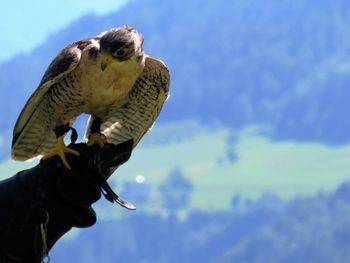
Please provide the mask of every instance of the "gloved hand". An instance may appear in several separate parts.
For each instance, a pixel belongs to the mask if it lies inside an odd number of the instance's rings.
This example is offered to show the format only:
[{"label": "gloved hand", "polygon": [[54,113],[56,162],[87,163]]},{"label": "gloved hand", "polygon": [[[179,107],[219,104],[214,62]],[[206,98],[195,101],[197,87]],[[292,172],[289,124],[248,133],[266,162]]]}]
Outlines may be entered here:
[{"label": "gloved hand", "polygon": [[96,215],[91,205],[101,197],[101,192],[110,202],[114,201],[129,209],[136,209],[133,205],[123,200],[113,192],[106,181],[116,167],[127,161],[131,154],[133,144],[131,140],[118,145],[107,144],[102,148],[95,146],[89,147],[84,143],[70,145],[71,148],[77,150],[82,154],[78,157],[67,154],[67,160],[73,169],[69,170],[63,166],[59,158],[54,157],[48,160],[43,160],[36,166],[28,170],[21,171],[12,177],[0,182],[0,262],[19,262],[34,263],[41,262],[44,258],[48,259],[48,251],[54,246],[55,242],[73,227],[90,227],[96,222]]}]

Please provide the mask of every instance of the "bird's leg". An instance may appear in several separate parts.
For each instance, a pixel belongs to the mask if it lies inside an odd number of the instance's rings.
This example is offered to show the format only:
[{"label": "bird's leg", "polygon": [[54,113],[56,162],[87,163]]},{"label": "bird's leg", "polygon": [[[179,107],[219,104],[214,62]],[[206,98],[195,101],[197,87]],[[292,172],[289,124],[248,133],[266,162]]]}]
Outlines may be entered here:
[{"label": "bird's leg", "polygon": [[69,169],[71,169],[71,168],[67,161],[65,157],[65,153],[69,153],[79,157],[80,153],[78,151],[71,149],[66,146],[64,142],[64,138],[67,132],[70,130],[69,123],[66,124],[57,126],[54,131],[56,135],[57,138],[57,142],[54,148],[41,159],[47,159],[51,158],[56,155],[58,155],[62,161],[64,165],[65,166]]},{"label": "bird's leg", "polygon": [[91,145],[97,144],[102,148],[107,141],[107,140],[105,135],[101,133],[100,129],[101,125],[101,119],[98,117],[94,117],[93,123],[91,124],[90,129],[90,134],[88,140],[88,146],[93,146]]}]

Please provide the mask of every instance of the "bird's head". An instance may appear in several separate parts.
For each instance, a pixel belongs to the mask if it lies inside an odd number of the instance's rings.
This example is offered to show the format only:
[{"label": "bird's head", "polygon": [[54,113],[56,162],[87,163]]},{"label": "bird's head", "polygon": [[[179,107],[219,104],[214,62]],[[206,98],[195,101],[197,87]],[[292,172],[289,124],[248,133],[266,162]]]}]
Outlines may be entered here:
[{"label": "bird's head", "polygon": [[139,59],[143,57],[143,39],[142,35],[132,28],[127,26],[112,29],[102,34],[100,41],[101,63],[101,69],[104,70],[107,66],[115,63],[119,63],[127,61],[131,59]]}]

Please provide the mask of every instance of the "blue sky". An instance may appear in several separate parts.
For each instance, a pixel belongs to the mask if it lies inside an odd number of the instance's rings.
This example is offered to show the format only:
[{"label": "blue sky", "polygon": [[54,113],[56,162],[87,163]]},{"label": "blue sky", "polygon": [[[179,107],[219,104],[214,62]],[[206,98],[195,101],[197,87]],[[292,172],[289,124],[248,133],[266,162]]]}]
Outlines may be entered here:
[{"label": "blue sky", "polygon": [[48,35],[65,26],[71,22],[85,14],[92,13],[99,15],[108,13],[115,10],[127,2],[127,0],[102,0],[98,1],[94,0],[32,0],[30,1],[3,1],[1,6],[0,25],[0,32],[1,36],[0,47],[0,61],[8,60],[16,54],[30,51],[43,41]]}]

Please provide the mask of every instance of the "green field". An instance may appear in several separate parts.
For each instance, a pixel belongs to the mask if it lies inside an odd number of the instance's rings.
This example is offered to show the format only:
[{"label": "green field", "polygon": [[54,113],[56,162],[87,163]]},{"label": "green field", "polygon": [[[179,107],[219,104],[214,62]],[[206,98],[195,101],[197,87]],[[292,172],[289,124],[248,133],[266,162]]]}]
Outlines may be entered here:
[{"label": "green field", "polygon": [[[194,187],[191,197],[190,208],[199,209],[225,209],[229,207],[233,195],[240,194],[242,198],[256,199],[266,192],[274,193],[287,201],[293,197],[314,195],[321,190],[328,191],[335,189],[340,183],[349,179],[350,174],[347,168],[350,155],[350,145],[339,147],[332,147],[315,143],[275,142],[259,134],[259,129],[253,127],[237,133],[237,142],[229,144],[230,130],[219,128],[213,131],[193,125],[197,129],[189,134],[183,134],[180,139],[172,134],[176,134],[176,128],[182,129],[181,125],[175,126],[170,126],[164,127],[155,127],[159,130],[155,134],[170,134],[160,146],[152,143],[154,136],[148,139],[134,151],[130,160],[118,170],[112,178],[113,185],[121,186],[123,182],[135,180],[136,176],[141,175],[145,178],[145,183],[149,183],[152,188],[151,202],[147,205],[149,210],[154,211],[161,209],[162,201],[157,190],[158,185],[163,182],[168,174],[177,167],[181,169],[184,175],[193,183]],[[0,173],[3,177],[15,174],[18,171],[32,166],[36,163],[7,161],[0,164]],[[229,160],[226,153],[232,147],[237,156],[237,160],[233,161]],[[111,211],[106,212],[109,216]],[[183,125],[188,127],[188,123]]]}]

